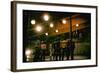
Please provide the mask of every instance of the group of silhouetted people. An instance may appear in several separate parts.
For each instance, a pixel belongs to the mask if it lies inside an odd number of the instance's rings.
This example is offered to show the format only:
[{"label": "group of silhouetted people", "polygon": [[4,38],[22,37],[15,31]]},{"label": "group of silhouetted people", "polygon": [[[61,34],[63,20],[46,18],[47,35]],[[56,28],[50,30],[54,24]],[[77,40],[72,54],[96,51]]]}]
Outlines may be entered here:
[{"label": "group of silhouetted people", "polygon": [[[74,58],[74,52],[75,46],[75,42],[71,41],[73,40],[69,40],[66,42],[66,46],[65,47],[61,47],[61,45],[60,40],[55,41],[52,45],[52,49],[54,49],[50,52],[52,52],[52,58],[53,56],[52,61],[58,61],[69,60],[69,59],[73,60]],[[41,43],[41,48],[37,47],[34,54],[34,59],[32,59],[36,62],[41,61],[45,61],[46,57],[46,50],[47,48],[46,43]]]},{"label": "group of silhouetted people", "polygon": [[[65,57],[67,61],[68,60],[70,59],[73,60],[74,59],[74,55],[75,43],[73,41],[69,40],[67,41],[69,42],[67,42],[65,47],[61,47],[60,45],[60,41],[59,41],[55,43],[54,44],[53,50],[54,48],[53,60],[59,61],[60,60],[64,60]],[[70,57],[71,55],[71,59]]]},{"label": "group of silhouetted people", "polygon": [[46,43],[45,42],[41,42],[41,43],[40,47],[36,47],[35,50],[33,61],[37,62],[41,61],[45,61],[46,51],[47,47],[46,49]]}]

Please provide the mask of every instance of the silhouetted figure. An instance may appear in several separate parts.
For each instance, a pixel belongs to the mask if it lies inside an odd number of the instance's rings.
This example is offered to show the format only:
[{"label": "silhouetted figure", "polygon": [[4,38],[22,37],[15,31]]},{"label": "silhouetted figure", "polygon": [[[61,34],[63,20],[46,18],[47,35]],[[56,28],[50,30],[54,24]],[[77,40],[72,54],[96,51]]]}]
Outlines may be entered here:
[{"label": "silhouetted figure", "polygon": [[41,52],[41,49],[37,47],[35,49],[33,61],[36,62],[42,61],[41,60],[41,54],[40,56]]},{"label": "silhouetted figure", "polygon": [[75,59],[74,58],[74,54],[75,44],[75,42],[70,40],[67,42],[66,53],[67,59],[68,61],[70,56],[71,56],[71,60]]},{"label": "silhouetted figure", "polygon": [[54,48],[54,55],[53,59],[57,61],[60,60],[60,41],[56,41],[53,46]]},{"label": "silhouetted figure", "polygon": [[40,53],[41,57],[41,61],[45,61],[45,57],[46,53],[45,55],[46,51],[46,47],[47,49],[46,44],[45,42],[41,42],[41,55]]},{"label": "silhouetted figure", "polygon": [[67,44],[63,43],[61,45],[61,51],[60,49],[61,55],[61,59],[63,62],[64,58],[66,51],[66,45]]},{"label": "silhouetted figure", "polygon": [[60,60],[62,60],[63,62],[65,53],[65,48],[63,47],[61,47],[60,53],[61,51],[60,56]]}]

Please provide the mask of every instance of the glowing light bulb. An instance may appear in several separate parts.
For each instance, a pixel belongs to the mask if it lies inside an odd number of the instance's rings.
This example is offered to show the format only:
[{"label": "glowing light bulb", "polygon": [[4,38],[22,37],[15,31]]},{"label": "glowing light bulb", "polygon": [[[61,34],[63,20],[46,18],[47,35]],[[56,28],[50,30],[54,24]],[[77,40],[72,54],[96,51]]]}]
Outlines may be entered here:
[{"label": "glowing light bulb", "polygon": [[35,20],[31,20],[31,24],[33,25],[37,22]]},{"label": "glowing light bulb", "polygon": [[42,27],[40,26],[36,26],[36,31],[40,32],[42,29]]},{"label": "glowing light bulb", "polygon": [[45,33],[46,36],[48,36],[48,33]]},{"label": "glowing light bulb", "polygon": [[63,24],[66,24],[67,22],[64,18],[62,21]]},{"label": "glowing light bulb", "polygon": [[50,23],[50,27],[53,28],[54,26],[54,24],[52,23]]},{"label": "glowing light bulb", "polygon": [[44,14],[43,19],[46,21],[50,20],[49,19],[49,15],[48,14]]},{"label": "glowing light bulb", "polygon": [[29,49],[27,49],[25,52],[26,56],[28,56],[33,52]]},{"label": "glowing light bulb", "polygon": [[80,24],[76,24],[76,27],[80,26],[78,25]]},{"label": "glowing light bulb", "polygon": [[56,29],[55,31],[57,34],[58,30],[58,29]]}]

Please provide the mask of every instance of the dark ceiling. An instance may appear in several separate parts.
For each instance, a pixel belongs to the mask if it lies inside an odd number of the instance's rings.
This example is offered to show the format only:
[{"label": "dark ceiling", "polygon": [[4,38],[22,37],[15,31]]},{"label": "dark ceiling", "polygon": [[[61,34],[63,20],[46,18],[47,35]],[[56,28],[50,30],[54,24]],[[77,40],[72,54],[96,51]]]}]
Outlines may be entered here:
[{"label": "dark ceiling", "polygon": [[47,22],[56,22],[62,19],[63,18],[71,16],[75,14],[79,14],[80,13],[76,13],[62,12],[58,12],[48,11],[50,12],[46,11],[39,11],[27,10],[23,10],[23,14],[25,19],[29,18],[27,19],[31,20],[34,19],[39,23],[40,23],[44,22],[43,18],[43,14],[48,13],[50,16],[50,20]]}]

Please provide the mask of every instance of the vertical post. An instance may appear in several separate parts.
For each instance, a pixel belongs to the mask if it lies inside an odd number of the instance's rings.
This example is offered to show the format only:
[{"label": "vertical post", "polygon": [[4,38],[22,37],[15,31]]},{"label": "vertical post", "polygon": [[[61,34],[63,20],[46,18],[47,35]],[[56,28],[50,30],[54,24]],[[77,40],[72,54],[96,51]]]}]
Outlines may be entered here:
[{"label": "vertical post", "polygon": [[72,16],[70,16],[70,30],[69,34],[69,38],[72,42]]}]

